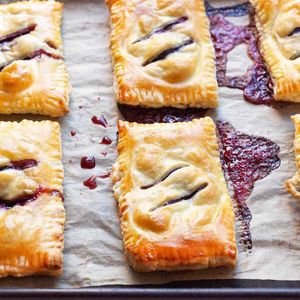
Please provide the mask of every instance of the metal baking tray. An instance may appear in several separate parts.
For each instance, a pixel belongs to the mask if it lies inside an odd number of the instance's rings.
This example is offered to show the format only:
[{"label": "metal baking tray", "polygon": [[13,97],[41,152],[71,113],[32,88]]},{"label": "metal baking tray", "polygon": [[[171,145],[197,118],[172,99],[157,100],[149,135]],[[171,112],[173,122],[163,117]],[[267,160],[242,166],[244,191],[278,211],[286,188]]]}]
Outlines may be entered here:
[{"label": "metal baking tray", "polygon": [[209,280],[205,281],[175,282],[163,285],[120,286],[107,286],[90,288],[68,289],[0,289],[0,298],[5,299],[61,299],[93,299],[97,298],[102,299],[178,299],[300,299],[300,281],[282,281],[260,280]]}]

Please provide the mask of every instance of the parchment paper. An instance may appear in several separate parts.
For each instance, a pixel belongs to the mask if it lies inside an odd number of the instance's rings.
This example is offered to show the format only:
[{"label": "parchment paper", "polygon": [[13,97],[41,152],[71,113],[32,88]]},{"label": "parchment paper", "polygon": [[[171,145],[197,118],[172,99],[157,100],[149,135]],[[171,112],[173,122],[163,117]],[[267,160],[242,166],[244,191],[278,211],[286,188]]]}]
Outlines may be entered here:
[{"label": "parchment paper", "polygon": [[[0,287],[81,287],[120,284],[164,283],[177,280],[220,279],[230,278],[251,279],[300,280],[300,204],[285,192],[284,182],[295,173],[295,162],[293,148],[294,129],[289,117],[300,111],[300,105],[283,104],[276,108],[260,105],[256,106],[245,102],[239,90],[220,88],[220,107],[207,113],[214,118],[231,122],[237,129],[243,132],[267,137],[280,145],[281,166],[270,175],[257,183],[251,196],[247,201],[252,213],[251,231],[253,239],[253,249],[251,254],[240,252],[236,270],[232,271],[221,268],[204,271],[141,274],[133,272],[128,265],[124,256],[117,212],[116,204],[112,196],[110,179],[101,180],[97,189],[91,190],[83,186],[82,182],[92,175],[99,175],[110,169],[115,159],[116,123],[118,116],[112,85],[112,70],[109,49],[109,35],[110,29],[108,12],[103,0],[65,0],[63,31],[65,57],[73,87],[70,104],[70,113],[59,120],[62,130],[65,175],[64,188],[67,219],[65,231],[64,275],[57,279],[38,276],[33,278],[8,278],[0,280]],[[244,47],[240,46],[231,52],[228,71],[231,75],[244,73],[248,61]],[[95,155],[98,164],[94,170],[84,170],[80,168],[80,158],[86,155]],[[104,114],[109,123],[108,129],[91,123],[91,116]],[[109,146],[98,144],[104,136],[108,136],[115,142]],[[213,5],[234,4],[241,1],[213,1]],[[247,17],[229,18],[240,24],[247,24]],[[1,117],[2,120],[22,119],[23,116],[15,117]],[[42,119],[41,117],[24,116],[23,118]],[[108,152],[106,158],[101,155],[102,151]],[[71,130],[77,133],[73,138],[70,134]]]}]

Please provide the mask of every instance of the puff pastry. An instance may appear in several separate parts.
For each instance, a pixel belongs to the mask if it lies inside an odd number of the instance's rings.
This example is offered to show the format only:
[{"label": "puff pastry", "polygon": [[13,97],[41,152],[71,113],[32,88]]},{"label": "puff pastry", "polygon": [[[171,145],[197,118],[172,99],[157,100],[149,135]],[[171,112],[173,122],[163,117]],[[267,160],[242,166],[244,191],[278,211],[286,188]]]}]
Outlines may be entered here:
[{"label": "puff pastry", "polygon": [[214,123],[210,118],[196,119],[191,122],[168,124],[159,123],[148,125],[119,121],[119,140],[118,147],[119,157],[114,166],[112,175],[114,194],[119,204],[119,210],[125,250],[131,264],[135,270],[141,271],[194,269],[221,266],[235,266],[236,260],[236,247],[234,227],[234,214],[220,162],[217,139]]},{"label": "puff pastry", "polygon": [[255,19],[260,39],[260,50],[269,69],[274,82],[274,92],[276,100],[283,101],[300,102],[300,2],[296,0],[250,0],[255,7],[256,13]]},{"label": "puff pastry", "polygon": [[215,74],[214,51],[209,31],[209,23],[205,11],[203,0],[135,0],[131,1],[115,0],[105,0],[110,9],[112,30],[111,37],[111,49],[116,82],[115,86],[116,96],[119,103],[149,107],[156,107],[169,106],[182,108],[189,107],[214,107],[218,106],[217,83]]},{"label": "puff pastry", "polygon": [[68,75],[64,61],[62,59],[62,45],[60,29],[63,4],[52,1],[42,1],[32,0],[28,1],[0,5],[0,113],[4,114],[19,113],[28,113],[49,115],[55,117],[64,115],[68,110],[68,106],[70,87]]},{"label": "puff pastry", "polygon": [[300,114],[298,114],[291,117],[294,123],[295,127],[295,137],[294,144],[296,160],[297,170],[295,174],[291,179],[286,182],[286,188],[289,193],[290,193],[295,197],[300,199]]},{"label": "puff pastry", "polygon": [[60,128],[57,122],[46,121],[36,122],[25,120],[19,123],[15,122],[0,122],[0,246],[0,277],[9,276],[24,276],[38,273],[56,276],[62,273],[63,231],[64,230],[65,214],[63,203],[62,190],[63,173],[60,134]]}]

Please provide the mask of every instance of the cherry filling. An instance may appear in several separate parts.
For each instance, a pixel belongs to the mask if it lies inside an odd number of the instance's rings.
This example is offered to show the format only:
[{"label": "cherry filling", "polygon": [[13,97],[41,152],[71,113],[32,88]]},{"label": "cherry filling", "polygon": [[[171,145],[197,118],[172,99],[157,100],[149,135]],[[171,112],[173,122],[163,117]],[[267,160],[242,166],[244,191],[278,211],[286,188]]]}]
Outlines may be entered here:
[{"label": "cherry filling", "polygon": [[9,169],[22,170],[35,167],[38,163],[36,160],[32,159],[26,159],[22,160],[16,161],[11,161],[8,165],[1,167],[0,166],[0,171],[8,170]]},{"label": "cherry filling", "polygon": [[238,5],[225,7],[215,8],[208,3],[210,2],[205,1],[206,12],[208,16],[219,14],[223,14],[221,15],[228,17],[233,17],[244,16],[248,14],[249,12],[250,5],[248,2],[244,3]]},{"label": "cherry filling", "polygon": [[29,26],[7,35],[0,37],[0,44],[4,43],[8,43],[21,36],[28,34],[33,31],[34,31],[37,25],[35,24],[34,24],[29,25]]},{"label": "cherry filling", "polygon": [[186,201],[191,199],[199,192],[205,189],[208,185],[209,184],[205,183],[195,189],[195,190],[188,194],[179,198],[170,200],[150,210],[152,211],[162,207],[168,206],[182,201]]},{"label": "cherry filling", "polygon": [[83,185],[89,188],[90,189],[96,189],[98,185],[97,178],[104,179],[109,178],[111,175],[112,174],[108,172],[108,173],[100,175],[96,175],[92,176],[83,182]]},{"label": "cherry filling", "polygon": [[94,124],[99,125],[100,125],[106,128],[107,126],[108,128],[108,124],[107,121],[103,115],[99,115],[97,116],[93,116],[91,119]]},{"label": "cherry filling", "polygon": [[170,30],[177,25],[186,22],[188,19],[189,18],[184,16],[182,17],[181,17],[159,27],[155,29],[143,37],[137,40],[132,44],[134,44],[142,41],[148,39],[155,34],[163,33],[168,31]]},{"label": "cherry filling", "polygon": [[177,168],[176,168],[170,171],[164,176],[161,178],[157,180],[152,184],[146,186],[142,186],[141,189],[146,189],[150,188],[159,183],[167,179],[170,175],[179,170],[187,166],[182,166]]},{"label": "cherry filling", "polygon": [[52,196],[57,196],[61,198],[64,202],[64,198],[61,192],[57,190],[49,189],[44,187],[40,187],[36,189],[36,190],[33,194],[29,195],[24,195],[16,198],[9,201],[1,199],[0,200],[0,208],[9,209],[13,208],[15,206],[23,206],[36,200],[43,194],[48,194]]},{"label": "cherry filling", "polygon": [[[217,78],[219,86],[233,88],[237,88],[243,90],[245,100],[254,104],[269,104],[274,100],[273,91],[273,84],[271,78],[260,54],[257,43],[258,36],[254,21],[252,14],[250,16],[251,21],[249,25],[245,26],[238,26],[226,20],[224,16],[239,16],[247,14],[249,10],[249,6],[247,4],[226,8],[214,8],[211,6],[207,6],[211,29],[211,34],[215,49],[216,57]],[[242,43],[246,44],[248,49],[248,54],[253,62],[253,66],[251,66],[243,76],[229,77],[226,74],[226,69],[228,58],[228,54],[233,48]]]},{"label": "cherry filling", "polygon": [[289,37],[295,34],[300,33],[300,27],[296,27],[295,29],[288,34],[288,38]]},{"label": "cherry filling", "polygon": [[82,157],[81,160],[81,168],[86,169],[91,169],[95,168],[96,164],[95,158],[94,156],[91,156],[87,157]]},{"label": "cherry filling", "polygon": [[102,142],[101,140],[100,144],[110,145],[112,142],[112,140],[108,137],[104,136],[106,137],[103,137]]},{"label": "cherry filling", "polygon": [[118,107],[124,119],[130,122],[134,122],[147,124],[158,123],[170,123],[179,122],[190,121],[196,118],[200,118],[206,115],[207,109],[188,108],[184,109],[174,108],[170,107],[160,108],[146,108],[138,106],[134,106],[124,105],[119,104]]},{"label": "cherry filling", "polygon": [[238,131],[229,123],[218,121],[217,126],[219,135],[220,149],[220,153],[224,171],[234,192],[233,196],[236,206],[236,216],[242,224],[243,230],[239,237],[241,243],[245,249],[252,249],[252,242],[250,230],[250,223],[252,216],[246,202],[253,190],[256,181],[264,178],[280,166],[281,162],[279,156],[280,147],[272,141],[262,137],[244,134]]},{"label": "cherry filling", "polygon": [[146,66],[150,64],[164,59],[169,55],[173,53],[177,52],[184,47],[188,46],[189,45],[194,43],[194,40],[190,38],[190,39],[187,40],[183,42],[183,43],[165,50],[159,54],[149,59],[143,63],[143,66]]}]

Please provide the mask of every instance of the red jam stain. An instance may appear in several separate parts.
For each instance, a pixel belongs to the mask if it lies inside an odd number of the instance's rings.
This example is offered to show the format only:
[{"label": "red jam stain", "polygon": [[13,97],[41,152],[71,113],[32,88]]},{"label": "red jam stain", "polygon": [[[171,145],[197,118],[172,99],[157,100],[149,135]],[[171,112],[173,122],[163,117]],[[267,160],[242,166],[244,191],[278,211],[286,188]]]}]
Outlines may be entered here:
[{"label": "red jam stain", "polygon": [[95,168],[96,164],[95,158],[94,156],[90,156],[86,157],[86,156],[81,158],[81,168],[86,169],[91,169]]},{"label": "red jam stain", "polygon": [[62,193],[60,191],[46,188],[39,186],[33,194],[29,195],[24,195],[11,200],[9,202],[2,199],[0,199],[0,208],[9,209],[13,208],[15,206],[23,206],[36,200],[43,194],[48,194],[53,196],[57,196],[61,198],[63,202],[64,201],[64,197]]},{"label": "red jam stain", "polygon": [[[270,104],[274,100],[273,93],[273,84],[271,78],[260,54],[257,43],[258,39],[258,34],[254,22],[253,12],[250,12],[250,24],[246,26],[238,26],[226,20],[224,16],[239,16],[247,14],[249,11],[244,3],[244,5],[226,8],[214,8],[208,5],[207,7],[210,23],[210,29],[215,48],[216,58],[217,77],[219,86],[233,88],[237,88],[243,90],[245,100],[254,104]],[[246,43],[249,56],[253,62],[253,66],[249,67],[246,73],[242,76],[230,77],[226,75],[226,71],[228,58],[228,53],[238,45]]]},{"label": "red jam stain", "polygon": [[101,155],[105,157],[107,156],[107,152],[102,152]]},{"label": "red jam stain", "polygon": [[153,123],[170,123],[179,122],[190,121],[196,118],[200,118],[206,115],[207,109],[188,108],[186,109],[173,108],[169,107],[163,108],[145,108],[138,106],[119,105],[118,107],[122,115],[126,121],[133,122],[150,124]]},{"label": "red jam stain", "polygon": [[108,124],[104,116],[103,115],[99,115],[97,116],[93,116],[91,119],[94,124],[99,125],[100,125],[106,128],[108,125]]},{"label": "red jam stain", "polygon": [[70,131],[70,134],[73,138],[76,134],[76,131]]},{"label": "red jam stain", "polygon": [[9,169],[22,170],[35,167],[38,163],[36,160],[32,159],[26,159],[22,160],[16,161],[11,161],[8,165],[1,167],[0,166],[0,171],[3,171]]},{"label": "red jam stain", "polygon": [[219,135],[220,147],[220,152],[224,171],[234,192],[233,198],[236,206],[236,216],[242,225],[243,230],[239,237],[238,237],[244,249],[252,250],[252,242],[250,230],[250,223],[252,216],[246,202],[253,190],[256,181],[263,179],[280,166],[281,161],[278,155],[280,150],[279,146],[270,140],[262,137],[244,134],[238,131],[230,124],[226,122],[217,122],[217,127]]},{"label": "red jam stain", "polygon": [[111,173],[108,172],[108,173],[100,175],[96,175],[92,176],[83,182],[83,185],[89,188],[90,189],[96,189],[98,185],[97,180],[97,178],[104,179],[109,178],[111,174]]},{"label": "red jam stain", "polygon": [[108,137],[103,137],[102,142],[101,140],[100,144],[110,145],[112,142],[112,140]]}]

